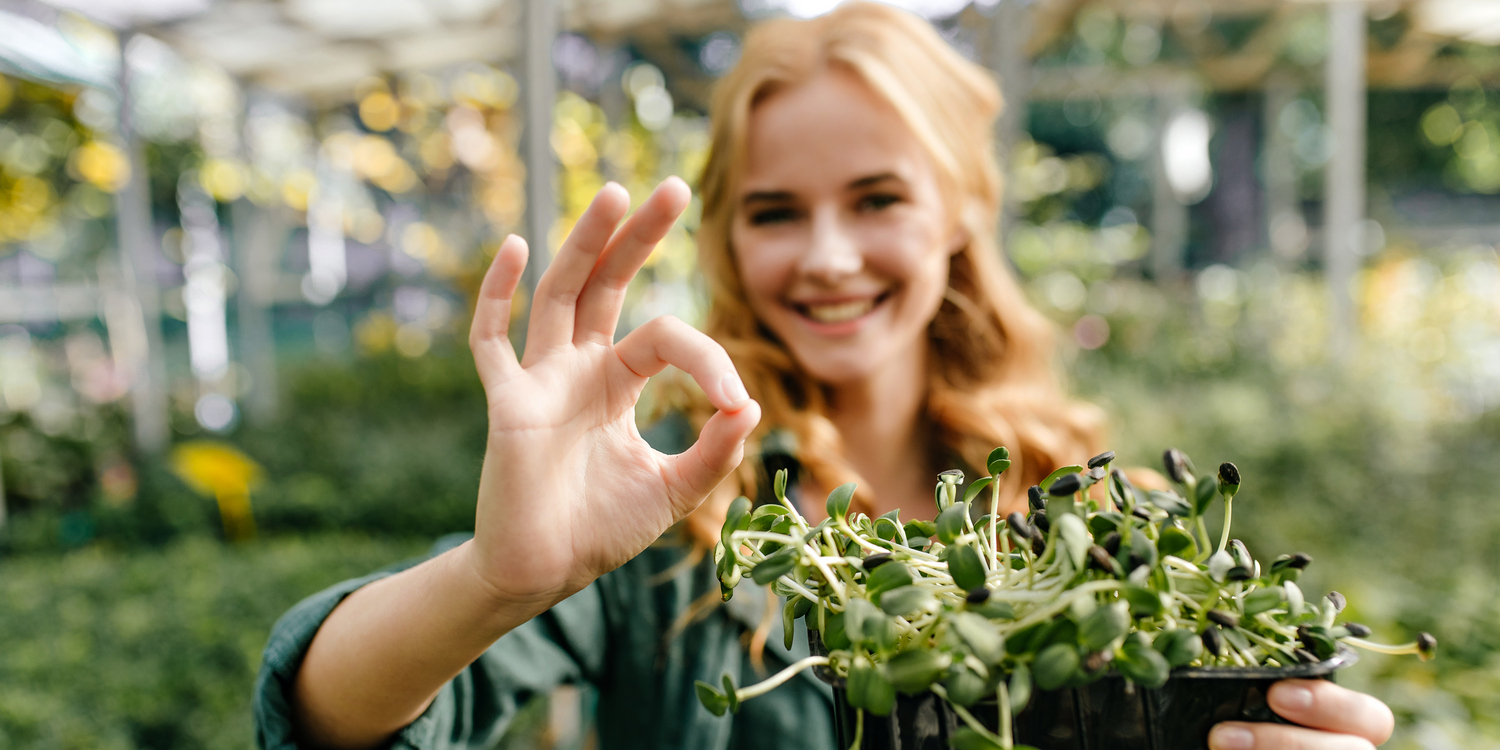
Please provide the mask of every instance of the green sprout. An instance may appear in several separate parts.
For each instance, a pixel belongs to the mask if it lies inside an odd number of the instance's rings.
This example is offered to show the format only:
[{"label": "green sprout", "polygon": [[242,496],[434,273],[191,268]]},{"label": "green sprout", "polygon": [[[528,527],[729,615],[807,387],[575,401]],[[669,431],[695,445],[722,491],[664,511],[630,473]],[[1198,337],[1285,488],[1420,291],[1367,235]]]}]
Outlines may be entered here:
[{"label": "green sprout", "polygon": [[[1431,659],[1437,642],[1426,632],[1407,645],[1386,645],[1370,641],[1370,627],[1337,619],[1347,603],[1338,592],[1310,600],[1296,583],[1312,557],[1296,552],[1263,567],[1230,532],[1231,505],[1242,484],[1237,466],[1223,462],[1216,476],[1195,477],[1190,459],[1175,449],[1163,454],[1166,472],[1183,492],[1136,489],[1121,472],[1109,468],[1116,454],[1104,452],[1080,466],[1064,466],[1028,491],[1028,508],[1001,516],[1000,477],[1012,464],[1003,446],[989,454],[986,474],[964,487],[963,471],[944,471],[935,485],[936,520],[901,522],[896,511],[874,519],[851,509],[855,485],[845,484],[828,495],[826,520],[813,526],[786,498],[786,472],[778,472],[773,486],[777,502],[756,508],[742,497],[730,505],[713,559],[726,601],[746,575],[783,598],[783,636],[790,647],[797,620],[816,633],[826,652],[800,660],[755,686],[739,688],[727,674],[721,686],[696,683],[699,700],[719,716],[811,667],[823,667],[843,681],[849,704],[857,710],[855,747],[863,734],[864,714],[889,715],[899,694],[934,693],[947,702],[966,726],[953,741],[956,748],[1013,748],[1012,715],[1026,707],[1034,691],[1082,686],[1112,673],[1145,688],[1161,687],[1177,668],[1283,667],[1328,660],[1346,646]],[[1202,518],[1216,496],[1224,500],[1225,520],[1218,544],[1213,548]],[[998,732],[985,727],[968,709],[988,700],[1003,708]],[[988,490],[987,513],[978,517],[975,505]]]}]

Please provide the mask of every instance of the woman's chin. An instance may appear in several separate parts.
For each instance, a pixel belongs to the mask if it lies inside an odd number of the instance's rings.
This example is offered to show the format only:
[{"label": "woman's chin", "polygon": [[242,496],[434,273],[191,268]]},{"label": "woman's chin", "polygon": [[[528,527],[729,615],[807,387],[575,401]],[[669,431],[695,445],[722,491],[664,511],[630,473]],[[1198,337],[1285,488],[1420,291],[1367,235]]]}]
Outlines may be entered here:
[{"label": "woman's chin", "polygon": [[810,357],[797,357],[805,371],[821,384],[833,387],[852,385],[869,380],[878,368],[872,365],[869,358],[855,355],[843,356],[829,356],[832,352],[822,351],[813,353]]}]

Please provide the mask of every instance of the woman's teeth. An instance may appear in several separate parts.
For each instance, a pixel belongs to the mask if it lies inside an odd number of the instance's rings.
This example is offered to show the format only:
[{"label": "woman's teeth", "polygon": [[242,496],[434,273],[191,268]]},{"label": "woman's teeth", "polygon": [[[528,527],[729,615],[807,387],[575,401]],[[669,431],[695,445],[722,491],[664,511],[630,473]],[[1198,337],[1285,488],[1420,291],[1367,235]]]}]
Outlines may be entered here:
[{"label": "woman's teeth", "polygon": [[875,305],[875,299],[865,299],[835,304],[804,305],[807,316],[820,323],[840,323],[856,319],[868,313]]}]

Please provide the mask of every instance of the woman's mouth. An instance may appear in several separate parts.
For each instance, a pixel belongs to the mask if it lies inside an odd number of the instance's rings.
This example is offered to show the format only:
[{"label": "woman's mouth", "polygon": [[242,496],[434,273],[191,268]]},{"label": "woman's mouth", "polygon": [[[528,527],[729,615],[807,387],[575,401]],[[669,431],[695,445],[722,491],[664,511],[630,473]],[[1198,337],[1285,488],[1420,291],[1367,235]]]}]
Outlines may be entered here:
[{"label": "woman's mouth", "polygon": [[804,306],[805,314],[817,322],[826,323],[837,323],[846,322],[862,316],[872,310],[875,304],[875,299],[871,298],[862,300],[855,300],[841,303],[812,305]]},{"label": "woman's mouth", "polygon": [[831,328],[840,329],[839,332],[867,316],[888,297],[888,293],[870,297],[832,302],[794,302],[791,306],[806,320],[829,333],[835,332]]}]

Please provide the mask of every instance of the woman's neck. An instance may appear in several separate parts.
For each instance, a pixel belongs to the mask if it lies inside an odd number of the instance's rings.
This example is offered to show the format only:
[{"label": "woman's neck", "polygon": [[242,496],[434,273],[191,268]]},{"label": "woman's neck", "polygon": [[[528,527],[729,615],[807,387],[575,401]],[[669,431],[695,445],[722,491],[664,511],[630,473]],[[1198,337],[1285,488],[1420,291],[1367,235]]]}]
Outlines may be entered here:
[{"label": "woman's neck", "polygon": [[904,520],[931,519],[936,510],[932,503],[931,426],[925,416],[927,381],[925,347],[920,355],[901,358],[891,366],[881,368],[867,378],[831,388],[829,417],[841,435],[846,460],[861,476],[873,498],[875,516],[900,507]]}]

